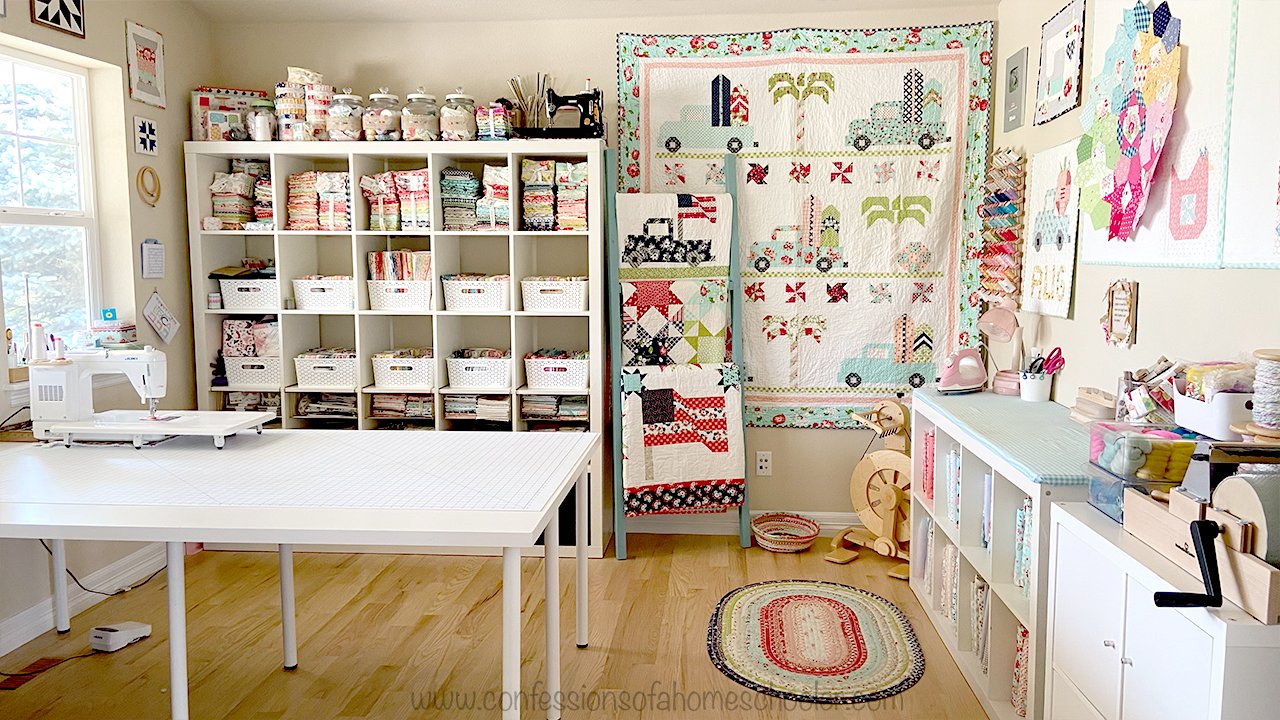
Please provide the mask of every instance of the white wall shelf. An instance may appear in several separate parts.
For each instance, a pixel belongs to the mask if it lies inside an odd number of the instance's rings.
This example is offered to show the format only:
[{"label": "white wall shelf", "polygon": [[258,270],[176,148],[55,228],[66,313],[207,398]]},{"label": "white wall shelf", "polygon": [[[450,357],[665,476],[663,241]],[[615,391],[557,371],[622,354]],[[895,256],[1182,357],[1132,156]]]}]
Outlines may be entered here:
[{"label": "white wall shelf", "polygon": [[[1052,502],[1087,499],[1087,478],[1082,467],[1087,457],[1088,435],[1084,427],[1070,420],[1066,409],[1053,403],[1026,403],[1018,399],[986,393],[944,397],[931,388],[916,391],[913,398],[913,479],[911,497],[913,539],[927,522],[936,528],[933,552],[913,552],[910,585],[988,715],[1001,720],[1018,718],[1011,700],[1017,626],[1026,627],[1031,648],[1026,718],[1042,718],[1044,705],[1049,509]],[[1015,517],[1024,500],[1030,498],[1033,522],[1030,578],[1026,591],[1014,584]],[[988,670],[984,673],[971,637],[976,617],[969,587],[976,576],[989,584]],[[942,612],[942,554],[948,545],[958,548],[960,571],[956,622]],[[959,523],[949,519],[946,496],[946,458],[953,451],[960,457]],[[992,474],[990,541],[983,548],[984,475]],[[934,437],[933,497],[924,493],[926,438],[930,432]]]},{"label": "white wall shelf", "polygon": [[[299,429],[340,426],[375,431],[392,420],[438,431],[483,429],[525,432],[534,421],[521,419],[519,394],[569,394],[556,391],[525,391],[524,355],[545,346],[590,351],[589,388],[572,393],[588,396],[588,417],[580,424],[605,435],[604,214],[604,142],[592,140],[514,141],[502,142],[341,142],[319,143],[189,142],[185,143],[194,317],[197,397],[200,409],[223,409],[228,392],[281,392],[281,426]],[[588,163],[588,231],[521,231],[520,164],[524,158]],[[462,167],[479,173],[484,164],[503,164],[511,170],[512,231],[443,231],[439,175],[446,167]],[[223,318],[278,315],[282,351],[282,376],[279,386],[213,387],[211,365],[220,347]],[[233,158],[268,160],[273,180],[276,231],[201,230],[203,217],[213,215],[209,186],[215,172],[228,172]],[[426,167],[431,177],[432,229],[369,230],[369,207],[357,187],[361,175]],[[433,297],[430,307],[421,311],[371,310],[366,283],[368,252],[394,249],[432,250]],[[351,172],[351,232],[287,231],[287,176],[307,170]],[[252,256],[275,261],[280,293],[272,306],[253,310],[207,310],[206,294],[221,290],[208,272]],[[449,387],[445,359],[456,350],[476,345],[511,349],[513,382],[511,387],[482,389]],[[439,275],[461,271],[511,274],[509,311],[447,311]],[[360,364],[357,387],[341,391],[299,386],[292,357],[316,345],[354,347]],[[370,356],[377,351],[406,346],[430,346],[434,349],[436,388],[375,388]],[[589,310],[580,312],[525,311],[519,281],[528,275],[587,275]],[[351,275],[356,279],[356,304],[352,309],[332,311],[286,309],[294,278],[313,273]],[[511,399],[510,421],[495,423],[445,417],[444,396],[457,394],[504,395]],[[590,532],[591,554],[601,556],[611,533],[605,508],[609,477],[599,450],[592,462]],[[373,396],[384,393],[433,395],[433,418],[373,416]],[[304,416],[296,413],[297,399],[312,391],[357,395],[357,416]]]}]

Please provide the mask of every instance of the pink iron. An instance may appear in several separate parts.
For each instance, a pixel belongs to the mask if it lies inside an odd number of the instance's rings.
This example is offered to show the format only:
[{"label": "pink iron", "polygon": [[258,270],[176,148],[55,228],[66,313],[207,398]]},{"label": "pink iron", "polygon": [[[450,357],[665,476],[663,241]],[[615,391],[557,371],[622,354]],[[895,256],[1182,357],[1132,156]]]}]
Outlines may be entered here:
[{"label": "pink iron", "polygon": [[938,392],[945,394],[959,394],[981,391],[985,386],[987,375],[981,356],[976,349],[968,348],[953,353],[945,359],[937,385]]}]

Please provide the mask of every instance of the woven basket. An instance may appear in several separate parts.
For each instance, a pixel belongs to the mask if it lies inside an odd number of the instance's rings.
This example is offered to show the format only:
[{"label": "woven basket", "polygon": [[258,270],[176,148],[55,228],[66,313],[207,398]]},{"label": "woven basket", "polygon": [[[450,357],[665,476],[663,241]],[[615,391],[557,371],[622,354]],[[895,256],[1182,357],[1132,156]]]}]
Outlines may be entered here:
[{"label": "woven basket", "polygon": [[258,279],[241,280],[229,279],[221,279],[219,283],[224,310],[275,311],[279,306],[279,289],[278,280]]},{"label": "woven basket", "polygon": [[431,309],[433,283],[429,281],[389,281],[367,280],[370,309],[377,310],[427,311]]},{"label": "woven basket", "polygon": [[587,281],[543,281],[526,279],[521,281],[523,307],[527,311],[562,312],[579,312],[587,310]]},{"label": "woven basket", "polygon": [[816,521],[799,515],[788,513],[771,513],[755,517],[750,524],[759,547],[772,552],[785,553],[802,552],[810,548],[820,533],[820,527]]}]

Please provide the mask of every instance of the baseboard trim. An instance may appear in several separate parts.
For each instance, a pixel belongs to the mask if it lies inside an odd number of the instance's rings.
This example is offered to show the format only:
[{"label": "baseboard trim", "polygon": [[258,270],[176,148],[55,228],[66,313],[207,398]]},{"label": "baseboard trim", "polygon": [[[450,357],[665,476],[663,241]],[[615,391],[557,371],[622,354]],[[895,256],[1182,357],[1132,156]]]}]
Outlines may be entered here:
[{"label": "baseboard trim", "polygon": [[[166,562],[165,546],[161,543],[152,543],[125,557],[82,577],[81,581],[87,586],[107,591],[126,586],[139,581],[164,567]],[[55,627],[52,595],[35,605],[8,618],[0,619],[0,657],[7,654]],[[73,631],[77,630],[74,621],[74,616],[107,598],[104,596],[84,591],[69,580],[68,605],[73,622]],[[78,628],[86,633],[88,628]]]},{"label": "baseboard trim", "polygon": [[[737,512],[728,512],[708,515],[688,514],[657,515],[628,518],[625,523],[628,534],[737,535],[739,529]],[[799,514],[819,522],[822,536],[832,536],[844,528],[861,524],[856,514],[852,512],[799,512]],[[777,511],[752,511],[754,517]]]}]

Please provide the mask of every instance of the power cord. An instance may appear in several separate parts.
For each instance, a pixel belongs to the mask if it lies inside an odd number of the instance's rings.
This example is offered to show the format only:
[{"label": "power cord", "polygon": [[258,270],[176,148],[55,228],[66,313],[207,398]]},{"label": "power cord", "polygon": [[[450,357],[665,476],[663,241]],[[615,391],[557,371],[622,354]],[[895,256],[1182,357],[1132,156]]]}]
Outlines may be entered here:
[{"label": "power cord", "polygon": [[[91,589],[85,586],[69,568],[65,570],[78,587],[87,592],[108,597],[119,595],[142,586],[146,584],[167,568],[167,564],[157,570],[141,582],[131,586],[118,589],[112,592],[108,592]],[[52,557],[52,550],[42,538],[39,542]]]},{"label": "power cord", "polygon": [[14,418],[22,412],[29,409],[29,405],[20,408],[11,414],[7,419],[0,423],[0,427],[4,427]]},{"label": "power cord", "polygon": [[68,661],[91,656],[99,653],[99,650],[90,650],[89,652],[58,659],[57,661],[51,664],[34,671],[14,673],[0,672],[0,676],[7,677],[32,677],[40,674],[59,666]]}]

